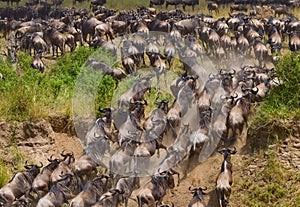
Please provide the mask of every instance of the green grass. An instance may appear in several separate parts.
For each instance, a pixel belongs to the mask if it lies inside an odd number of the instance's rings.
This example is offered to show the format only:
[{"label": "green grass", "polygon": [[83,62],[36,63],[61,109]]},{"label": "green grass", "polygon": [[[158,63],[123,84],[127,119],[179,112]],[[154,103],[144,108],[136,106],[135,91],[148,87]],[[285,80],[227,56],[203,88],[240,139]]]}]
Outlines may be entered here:
[{"label": "green grass", "polygon": [[300,53],[288,53],[279,62],[276,66],[276,76],[283,82],[279,86],[272,88],[268,93],[265,99],[259,105],[255,110],[256,112],[254,116],[250,119],[249,124],[249,134],[254,140],[258,141],[259,134],[261,134],[264,130],[268,129],[268,133],[269,137],[267,137],[271,143],[274,141],[279,141],[291,132],[291,127],[293,123],[293,120],[298,120],[300,117],[300,64]]},{"label": "green grass", "polygon": [[[268,153],[262,153],[257,155],[253,158],[249,158],[244,164],[248,166],[254,164],[254,160],[260,160],[255,162],[255,164],[259,164],[260,166],[256,168],[254,172],[249,176],[244,176],[240,178],[233,186],[233,192],[231,200],[233,206],[239,202],[238,206],[245,207],[262,207],[266,206],[271,207],[280,206],[284,207],[295,206],[299,206],[300,202],[300,190],[298,181],[300,177],[300,172],[297,172],[287,167],[279,161],[277,156],[273,151]],[[249,173],[248,168],[243,170],[244,175]]]},{"label": "green grass", "polygon": [[[83,47],[79,47],[77,50],[71,53],[67,53],[61,57],[58,58],[55,66],[48,68],[48,71],[44,74],[42,74],[38,71],[33,69],[30,65],[32,58],[26,53],[19,53],[19,62],[15,70],[14,66],[7,61],[0,62],[1,71],[6,79],[1,81],[0,86],[0,118],[9,121],[15,121],[34,120],[40,118],[44,118],[53,114],[65,115],[70,116],[72,105],[73,91],[79,74],[86,70],[83,66],[88,57],[93,54],[101,57],[110,61],[110,56],[103,52],[95,53],[94,49]],[[103,97],[107,95],[109,90],[112,95],[115,84],[111,77],[104,77],[102,84],[99,82],[98,95]],[[101,106],[110,104],[110,94],[106,100],[106,101],[99,101]],[[89,77],[93,77],[92,73]]]},{"label": "green grass", "polygon": [[3,154],[0,157],[0,188],[6,184],[12,177],[13,176],[13,172],[23,170],[25,161],[25,155],[14,146],[11,146],[7,148],[7,154],[12,157],[11,162],[12,163],[6,163]]},{"label": "green grass", "polygon": [[10,169],[1,159],[0,164],[0,189],[3,186],[9,181],[11,176]]}]

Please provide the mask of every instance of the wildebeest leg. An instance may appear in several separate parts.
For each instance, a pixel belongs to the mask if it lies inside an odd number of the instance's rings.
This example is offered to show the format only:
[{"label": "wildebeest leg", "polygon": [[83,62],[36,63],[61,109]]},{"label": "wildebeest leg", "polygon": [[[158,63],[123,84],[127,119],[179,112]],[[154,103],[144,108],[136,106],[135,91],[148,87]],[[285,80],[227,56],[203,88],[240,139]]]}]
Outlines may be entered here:
[{"label": "wildebeest leg", "polygon": [[53,58],[55,55],[56,45],[55,47],[52,43],[52,48],[53,56],[52,54]]},{"label": "wildebeest leg", "polygon": [[220,206],[222,206],[222,201],[224,200],[224,196],[221,190],[217,188],[216,191],[217,196],[219,201]]},{"label": "wildebeest leg", "polygon": [[176,139],[177,135],[175,128],[176,127],[172,127],[174,126],[169,122],[168,123],[169,125],[173,134],[173,138]]},{"label": "wildebeest leg", "polygon": [[167,84],[166,71],[166,69],[164,69],[163,73],[164,75],[164,80],[166,89],[168,87]]},{"label": "wildebeest leg", "polygon": [[33,192],[37,194],[38,198],[38,200],[41,199],[42,196],[38,189],[34,188],[33,191]]}]

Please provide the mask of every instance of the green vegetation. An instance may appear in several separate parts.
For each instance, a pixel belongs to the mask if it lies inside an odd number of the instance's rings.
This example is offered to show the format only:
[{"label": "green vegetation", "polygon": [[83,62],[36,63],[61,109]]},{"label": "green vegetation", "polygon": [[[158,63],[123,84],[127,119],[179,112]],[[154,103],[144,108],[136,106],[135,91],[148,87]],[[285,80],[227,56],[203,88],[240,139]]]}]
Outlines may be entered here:
[{"label": "green vegetation", "polygon": [[13,172],[22,170],[23,168],[24,170],[25,156],[22,152],[21,152],[14,146],[10,146],[8,149],[9,156],[12,156],[11,163],[12,161],[13,168],[6,163],[5,164],[5,159],[1,154],[0,161],[0,188],[4,185],[12,178]]},{"label": "green vegetation", "polygon": [[272,88],[267,95],[265,99],[256,110],[256,114],[251,118],[250,122],[250,128],[249,132],[258,146],[261,144],[257,143],[258,135],[262,133],[261,128],[268,129],[269,133],[267,139],[273,142],[285,137],[291,132],[291,128],[293,121],[299,119],[300,115],[300,53],[289,53],[280,60],[276,66],[276,75],[282,82],[279,86]]},{"label": "green vegetation", "polygon": [[[38,71],[30,67],[31,57],[25,53],[19,53],[19,62],[17,66],[12,65],[8,61],[0,62],[1,72],[5,77],[5,80],[2,80],[0,84],[0,115],[2,119],[18,121],[29,120],[33,120],[54,114],[70,115],[73,93],[78,76],[83,70],[87,70],[86,67],[82,67],[89,56],[96,52],[94,49],[84,47],[80,47],[72,53],[68,53],[59,58],[55,66],[48,68],[46,73],[42,74]],[[102,105],[110,104],[109,99],[110,101],[115,85],[114,80],[110,77],[106,77],[99,83],[98,90],[98,96],[105,97],[106,101],[102,101]],[[110,58],[108,54],[101,51],[95,53],[103,59],[107,60],[106,62],[110,63]],[[93,75],[88,76],[93,78]],[[89,71],[90,73],[95,71]]]},{"label": "green vegetation", "polygon": [[9,180],[11,178],[10,169],[1,159],[0,164],[0,187],[4,186]]},{"label": "green vegetation", "polygon": [[260,113],[270,114],[271,116],[285,118],[295,118],[299,117],[300,113],[299,104],[300,106],[300,53],[290,53],[280,60],[276,67],[276,73],[278,78],[283,81],[283,83],[271,90],[268,96],[265,101],[263,109]]},{"label": "green vegetation", "polygon": [[[300,118],[300,111],[299,107],[300,103],[300,53],[289,53],[282,58],[276,66],[276,75],[283,83],[270,90],[265,99],[255,110],[256,112],[250,121],[250,126],[248,131],[249,135],[249,141],[253,150],[259,152],[253,157],[248,157],[243,166],[247,166],[243,172],[245,175],[236,182],[234,191],[239,193],[233,195],[232,200],[239,203],[239,206],[251,206],[256,207],[271,206],[278,206],[287,207],[300,205],[300,198],[299,183],[300,173],[294,169],[281,162],[278,156],[281,152],[278,148],[288,136],[293,134],[294,124]],[[248,166],[252,165],[256,166],[255,170],[249,171]],[[271,144],[276,147],[275,149],[267,147]]]},{"label": "green vegetation", "polygon": [[[297,172],[287,167],[282,163],[278,159],[278,158],[274,152],[270,153],[266,153],[259,155],[254,158],[250,158],[245,162],[249,165],[253,164],[254,160],[257,159],[261,160],[260,165],[255,171],[248,176],[243,178],[239,181],[234,184],[234,192],[238,192],[231,198],[232,201],[239,202],[238,206],[253,207],[262,207],[267,206],[271,207],[280,206],[284,207],[295,206],[300,206],[300,195],[299,184],[297,181],[300,177],[300,172]],[[250,169],[246,168],[244,173],[248,174]]]}]

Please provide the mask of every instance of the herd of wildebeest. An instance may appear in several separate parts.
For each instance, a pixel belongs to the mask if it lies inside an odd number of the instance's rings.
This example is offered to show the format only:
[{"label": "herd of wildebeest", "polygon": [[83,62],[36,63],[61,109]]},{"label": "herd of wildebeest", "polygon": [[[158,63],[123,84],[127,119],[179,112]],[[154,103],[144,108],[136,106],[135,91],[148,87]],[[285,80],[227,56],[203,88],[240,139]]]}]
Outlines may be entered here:
[{"label": "herd of wildebeest", "polygon": [[[45,66],[42,59],[48,57],[51,48],[53,56],[74,51],[78,44],[102,49],[117,56],[120,52],[122,68],[113,67],[96,59],[89,58],[85,64],[95,70],[102,70],[104,75],[111,75],[118,81],[131,75],[137,79],[133,86],[119,97],[117,108],[108,107],[99,109],[101,115],[87,132],[84,140],[85,148],[83,154],[76,160],[72,152],[61,152],[61,158],[48,157],[48,165],[26,163],[24,171],[17,172],[8,183],[0,189],[0,206],[60,206],[66,203],[73,207],[98,206],[115,207],[123,203],[126,207],[133,191],[137,190],[135,201],[138,206],[162,206],[162,200],[169,191],[176,188],[174,175],[178,176],[177,182],[179,186],[180,179],[177,167],[205,150],[209,155],[216,150],[224,156],[220,171],[216,176],[216,194],[221,207],[230,204],[229,198],[231,193],[232,173],[231,155],[237,152],[234,144],[241,134],[251,110],[252,105],[263,100],[268,90],[281,82],[276,76],[276,69],[266,67],[267,63],[274,64],[283,49],[295,52],[300,49],[300,22],[290,11],[289,6],[297,1],[255,0],[261,6],[253,6],[249,14],[245,12],[252,1],[237,0],[230,7],[230,14],[228,18],[215,18],[211,15],[201,14],[190,15],[177,8],[169,11],[161,11],[160,6],[166,2],[166,6],[182,3],[186,6],[200,4],[195,0],[150,0],[150,7],[141,7],[118,11],[103,6],[106,1],[92,1],[90,9],[62,8],[53,3],[39,2],[38,8],[33,1],[27,1],[27,7],[0,8],[0,31],[8,42],[5,54],[14,64],[18,62],[17,52],[21,50],[33,55],[32,67],[44,72]],[[173,104],[163,97],[163,89],[167,84],[167,71],[180,66],[183,72],[169,85],[170,92],[174,98]],[[204,199],[206,186],[188,189],[193,195],[186,205],[191,206],[207,206]],[[145,97],[152,90],[156,90],[156,108],[146,115],[145,110],[148,104]],[[269,8],[279,15],[266,18],[255,15],[268,4],[273,4]],[[205,73],[205,62],[210,58],[217,69]],[[214,5],[233,3],[227,0],[207,3],[209,10]],[[151,72],[140,77],[138,69],[147,66]],[[140,177],[148,175],[149,181],[140,186]],[[254,64],[242,64],[245,60],[255,58]],[[157,156],[160,156],[159,162],[153,162]],[[164,81],[160,81],[160,75],[164,75]],[[157,84],[153,87],[154,78]],[[163,149],[163,153],[159,153],[159,149]],[[187,164],[186,171],[191,167]]]}]

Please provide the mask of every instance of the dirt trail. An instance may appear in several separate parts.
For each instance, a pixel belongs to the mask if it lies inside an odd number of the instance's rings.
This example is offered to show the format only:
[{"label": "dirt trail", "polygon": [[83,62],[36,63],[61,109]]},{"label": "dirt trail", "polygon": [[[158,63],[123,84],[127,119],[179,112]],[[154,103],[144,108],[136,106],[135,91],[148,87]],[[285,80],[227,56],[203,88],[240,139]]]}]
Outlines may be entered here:
[{"label": "dirt trail", "polygon": [[[205,192],[207,193],[204,197],[206,203],[208,207],[218,207],[218,202],[217,197],[215,191],[215,184],[217,176],[220,170],[223,159],[223,156],[217,153],[213,153],[207,160],[201,163],[198,162],[198,154],[195,154],[189,164],[192,170],[188,172],[187,176],[181,180],[179,187],[175,187],[173,194],[169,192],[165,197],[163,201],[164,204],[169,204],[174,203],[175,207],[186,207],[192,198],[192,194],[188,190],[189,187],[206,187],[209,189]],[[243,132],[235,144],[230,147],[236,146],[238,153],[232,156],[233,170],[233,180],[235,176],[239,176],[239,172],[242,164],[242,160],[245,155],[248,154],[249,149],[246,146],[247,134],[247,130],[244,128]],[[186,163],[184,160],[176,169],[183,175],[182,171],[186,168]],[[129,204],[130,207],[136,207],[137,205],[135,201],[130,201]],[[132,198],[135,198],[139,190],[133,192]],[[175,176],[175,185],[177,180]],[[143,180],[150,180],[148,178]],[[228,206],[230,207],[230,203]]]},{"label": "dirt trail", "polygon": [[[192,195],[187,188],[191,187],[207,187],[208,189],[204,198],[208,206],[215,207],[213,206],[218,206],[218,203],[215,192],[215,184],[216,178],[220,169],[223,157],[219,154],[215,153],[205,161],[201,163],[198,162],[198,154],[196,153],[189,162],[189,168],[192,169],[188,172],[186,177],[181,180],[179,187],[175,187],[172,194],[169,192],[165,197],[162,203],[169,204],[174,203],[176,207],[180,207],[187,206],[192,197]],[[83,150],[83,147],[79,139],[75,136],[71,136],[65,133],[58,133],[54,132],[54,142],[52,146],[48,149],[46,154],[36,152],[30,155],[29,159],[38,160],[47,163],[47,158],[52,154],[58,157],[61,156],[58,154],[64,150],[69,152],[70,151],[74,152],[76,159],[80,156]],[[234,172],[238,170],[241,162],[242,157],[248,152],[244,150],[247,136],[246,130],[244,130],[242,134],[234,146],[236,146],[238,153],[232,157],[233,168]],[[139,190],[135,190],[132,195],[132,199],[128,202],[130,207],[136,207],[137,205],[136,201],[134,201]],[[177,170],[181,173],[181,177],[183,176],[183,172],[186,168],[187,161],[183,161],[180,165],[175,168]],[[142,178],[142,185],[150,179],[151,178]],[[177,185],[177,178],[175,178],[175,182]],[[239,175],[234,173],[234,177]]]}]

